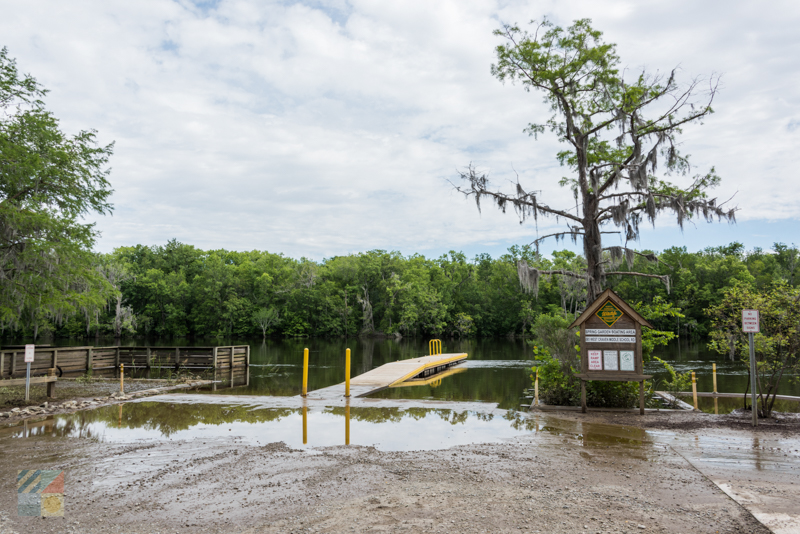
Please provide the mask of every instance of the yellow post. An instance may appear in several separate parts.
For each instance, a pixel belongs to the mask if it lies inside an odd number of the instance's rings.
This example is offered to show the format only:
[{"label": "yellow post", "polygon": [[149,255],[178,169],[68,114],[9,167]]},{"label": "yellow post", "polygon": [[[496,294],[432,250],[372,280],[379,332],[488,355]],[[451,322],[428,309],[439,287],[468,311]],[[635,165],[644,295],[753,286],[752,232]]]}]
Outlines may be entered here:
[{"label": "yellow post", "polygon": [[714,363],[712,364],[713,378],[713,391],[716,395],[717,391],[718,393],[717,388],[716,365],[715,363]]},{"label": "yellow post", "polygon": [[536,370],[535,382],[534,387],[535,385],[534,398],[534,405],[538,406],[539,402],[539,398],[538,389],[539,389],[538,384],[538,371],[539,373],[538,366]]},{"label": "yellow post", "polygon": [[303,397],[307,396],[308,369],[309,357],[309,349],[305,347],[304,351],[303,372],[302,389],[302,393],[301,393]]},{"label": "yellow post", "polygon": [[345,444],[348,445],[350,444],[350,405],[348,400],[346,404],[345,411]]},{"label": "yellow post", "polygon": [[348,347],[346,350],[345,375],[346,373],[345,380],[345,397],[350,397],[350,380],[351,368],[350,364],[351,360],[351,351]]},{"label": "yellow post", "polygon": [[304,404],[302,411],[303,419],[303,444],[307,444],[307,406]]},{"label": "yellow post", "polygon": [[716,364],[714,363],[712,364],[713,378],[713,393],[715,394],[714,399],[714,406],[715,414],[718,414],[718,399],[716,395],[718,393],[717,388],[716,368]]},{"label": "yellow post", "polygon": [[124,364],[120,364],[120,393],[124,395]]},{"label": "yellow post", "polygon": [[694,409],[697,410],[698,408],[698,400],[697,393],[696,378],[695,373],[696,372],[692,371],[692,387],[693,395]]}]

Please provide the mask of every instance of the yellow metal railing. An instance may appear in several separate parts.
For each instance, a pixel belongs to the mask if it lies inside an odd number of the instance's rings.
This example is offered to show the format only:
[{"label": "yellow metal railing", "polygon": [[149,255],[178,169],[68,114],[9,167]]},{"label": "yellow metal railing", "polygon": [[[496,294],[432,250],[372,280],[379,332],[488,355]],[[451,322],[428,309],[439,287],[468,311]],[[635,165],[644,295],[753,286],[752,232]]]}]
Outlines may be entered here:
[{"label": "yellow metal railing", "polygon": [[437,339],[433,339],[429,341],[429,355],[438,355],[442,354],[441,340]]}]

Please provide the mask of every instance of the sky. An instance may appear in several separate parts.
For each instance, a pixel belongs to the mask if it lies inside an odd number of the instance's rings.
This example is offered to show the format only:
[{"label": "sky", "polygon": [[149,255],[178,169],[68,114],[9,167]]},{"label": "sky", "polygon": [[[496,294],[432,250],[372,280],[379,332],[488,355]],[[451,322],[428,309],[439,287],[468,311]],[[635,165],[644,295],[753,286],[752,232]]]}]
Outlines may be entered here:
[{"label": "sky", "polygon": [[[316,259],[380,249],[437,256],[450,250],[497,255],[563,227],[554,220],[520,223],[515,215],[486,206],[481,213],[451,185],[471,162],[502,188],[518,178],[527,190],[541,190],[540,200],[554,207],[575,205],[570,191],[557,185],[570,170],[559,166],[554,156],[563,146],[549,133],[534,140],[522,132],[529,122],[544,122],[550,114],[540,95],[493,78],[494,47],[503,42],[491,32],[505,23],[525,24],[544,17],[561,26],[586,17],[615,44],[625,70],[664,73],[676,68],[680,82],[717,75],[722,79],[711,117],[684,130],[681,147],[700,174],[714,166],[723,183],[711,194],[738,206],[737,225],[696,223],[681,232],[672,217],[664,214],[655,229],[645,224],[637,248],[659,250],[674,245],[696,250],[737,241],[767,249],[775,242],[800,243],[800,188],[795,173],[800,165],[800,2],[777,0],[765,4],[748,1],[524,0],[414,0],[220,1],[160,0],[114,1],[8,0],[0,20],[0,46],[6,46],[19,67],[50,90],[46,103],[68,134],[95,128],[102,143],[115,143],[110,180],[115,191],[113,216],[91,217],[102,234],[96,248],[103,252],[134,244],[159,245],[173,238],[203,249],[260,250]],[[575,246],[554,242],[543,245],[542,252]],[[620,244],[612,235],[604,245]]]}]

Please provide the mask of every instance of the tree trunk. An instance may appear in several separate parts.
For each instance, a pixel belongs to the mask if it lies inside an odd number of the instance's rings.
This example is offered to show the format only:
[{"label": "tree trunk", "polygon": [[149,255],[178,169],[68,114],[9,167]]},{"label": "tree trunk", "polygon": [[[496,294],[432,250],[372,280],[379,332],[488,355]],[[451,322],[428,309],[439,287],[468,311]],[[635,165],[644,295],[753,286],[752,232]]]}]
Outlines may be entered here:
[{"label": "tree trunk", "polygon": [[584,253],[587,263],[587,306],[595,301],[603,291],[604,275],[604,269],[602,263],[602,245],[600,229],[598,224],[594,219],[593,215],[596,211],[596,206],[597,202],[594,198],[594,195],[587,195],[587,200],[584,209],[584,213],[589,214],[584,220],[583,224],[585,233],[584,240]]},{"label": "tree trunk", "polygon": [[116,311],[114,327],[115,339],[121,339],[121,307],[122,293],[118,293],[116,301]]}]

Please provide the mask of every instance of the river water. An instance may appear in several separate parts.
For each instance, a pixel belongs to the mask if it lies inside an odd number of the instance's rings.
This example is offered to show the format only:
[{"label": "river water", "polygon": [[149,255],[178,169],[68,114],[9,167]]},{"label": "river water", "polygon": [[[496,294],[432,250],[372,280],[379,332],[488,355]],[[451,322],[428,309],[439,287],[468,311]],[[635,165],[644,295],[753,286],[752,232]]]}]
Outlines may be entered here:
[{"label": "river water", "polygon": [[[180,339],[151,341],[151,346],[196,346],[248,344],[252,347],[249,386],[216,390],[216,394],[289,396],[298,395],[301,391],[303,350],[308,347],[310,354],[309,391],[337,384],[344,380],[345,349],[351,348],[351,376],[356,376],[389,362],[428,354],[428,339],[308,339],[269,339],[265,340],[207,339],[192,342]],[[466,352],[469,356],[463,371],[447,377],[434,386],[424,385],[389,389],[374,396],[388,399],[424,399],[496,402],[501,409],[519,408],[523,390],[532,386],[531,369],[535,364],[529,341],[487,338],[462,340],[442,339],[442,353]],[[732,362],[722,355],[709,351],[704,342],[683,339],[656,350],[655,355],[671,363],[679,373],[694,369],[697,379],[698,391],[712,391],[712,364],[716,363],[718,392],[743,393],[749,380],[747,368],[739,359]],[[795,376],[785,376],[778,393],[800,396],[800,384]],[[669,377],[661,364],[654,360],[645,364],[645,372],[654,376],[657,389],[662,379]],[[130,345],[142,345],[141,341],[123,343]],[[61,344],[86,344],[82,341]]]}]

